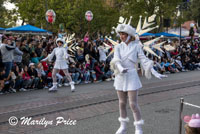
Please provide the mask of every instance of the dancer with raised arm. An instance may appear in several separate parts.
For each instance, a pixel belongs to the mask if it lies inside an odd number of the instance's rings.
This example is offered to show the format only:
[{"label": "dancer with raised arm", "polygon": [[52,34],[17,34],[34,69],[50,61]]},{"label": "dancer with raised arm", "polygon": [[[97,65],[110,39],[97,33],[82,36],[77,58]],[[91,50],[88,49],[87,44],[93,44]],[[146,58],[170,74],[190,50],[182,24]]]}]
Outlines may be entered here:
[{"label": "dancer with raised arm", "polygon": [[63,39],[59,38],[56,41],[56,43],[58,47],[57,47],[53,50],[51,54],[49,54],[46,58],[41,61],[45,61],[47,60],[51,61],[55,55],[56,57],[56,59],[55,64],[53,70],[52,76],[53,80],[53,85],[49,90],[50,92],[55,91],[57,91],[57,84],[56,73],[60,72],[59,71],[59,70],[63,70],[63,71],[67,78],[70,83],[71,87],[71,91],[74,92],[75,90],[74,82],[73,82],[69,73],[68,72],[68,63],[67,65],[68,54],[66,48],[63,47],[63,46],[65,42]]},{"label": "dancer with raised arm", "polygon": [[117,92],[118,97],[119,101],[119,108],[120,116],[118,119],[120,123],[120,126],[116,133],[117,134],[126,134],[127,132],[127,123],[129,122],[129,118],[127,116],[127,112],[126,108],[127,100],[128,99],[130,107],[132,111],[134,119],[135,133],[136,134],[143,134],[142,126],[144,123],[143,118],[142,120],[140,109],[138,105],[138,92],[142,85],[139,78],[136,67],[135,66],[137,63],[139,59],[145,72],[145,76],[149,78],[151,77],[151,73],[156,77],[160,79],[165,76],[158,73],[153,69],[153,61],[150,60],[144,55],[142,47],[139,40],[135,40],[135,29],[131,26],[127,24],[119,24],[116,29],[116,31],[120,36],[121,43],[115,46],[114,57],[111,62],[111,69],[114,71],[115,75],[114,86]]}]

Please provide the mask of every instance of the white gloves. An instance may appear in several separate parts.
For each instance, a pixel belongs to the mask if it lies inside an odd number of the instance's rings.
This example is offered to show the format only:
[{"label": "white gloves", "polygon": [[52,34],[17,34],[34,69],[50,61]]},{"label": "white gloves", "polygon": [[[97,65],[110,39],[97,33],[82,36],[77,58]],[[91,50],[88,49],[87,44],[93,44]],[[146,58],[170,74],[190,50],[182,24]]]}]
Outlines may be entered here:
[{"label": "white gloves", "polygon": [[48,56],[40,61],[44,62],[42,61],[47,61],[48,60]]},{"label": "white gloves", "polygon": [[116,65],[120,73],[127,73],[128,72],[128,68],[121,67],[123,66],[118,62],[117,64],[116,62]]},{"label": "white gloves", "polygon": [[159,79],[165,78],[169,76],[165,75],[163,75],[159,73],[152,68],[151,71],[154,76]]}]

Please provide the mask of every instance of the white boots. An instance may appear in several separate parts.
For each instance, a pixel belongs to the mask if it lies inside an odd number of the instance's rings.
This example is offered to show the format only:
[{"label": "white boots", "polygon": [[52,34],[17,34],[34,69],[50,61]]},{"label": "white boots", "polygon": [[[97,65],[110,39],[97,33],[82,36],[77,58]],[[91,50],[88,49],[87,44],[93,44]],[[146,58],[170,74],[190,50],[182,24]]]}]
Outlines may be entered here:
[{"label": "white boots", "polygon": [[134,122],[135,130],[135,134],[143,134],[142,127],[143,123],[144,125],[144,120],[140,119],[142,120],[136,121]]},{"label": "white boots", "polygon": [[[129,118],[128,117],[124,118],[119,117],[118,119],[120,123],[120,127],[119,128],[115,134],[127,134],[127,123],[129,122]],[[143,134],[142,125],[144,124],[144,120],[140,119],[142,120],[136,121],[133,123],[135,127],[135,134]]]},{"label": "white boots", "polygon": [[[57,90],[57,83],[53,83],[53,85],[50,89],[49,87],[49,92],[56,92]],[[71,91],[74,92],[75,90],[75,88],[73,80],[71,83],[70,81]]]},{"label": "white boots", "polygon": [[75,89],[74,83],[75,85],[74,81],[71,81],[70,83],[72,93],[73,91],[74,93]]},{"label": "white boots", "polygon": [[53,92],[57,91],[57,83],[53,83],[53,85],[50,89],[49,87],[49,92]]},{"label": "white boots", "polygon": [[120,117],[118,119],[120,123],[120,127],[119,128],[115,134],[127,134],[127,123],[129,122],[129,118],[128,117],[124,118]]}]

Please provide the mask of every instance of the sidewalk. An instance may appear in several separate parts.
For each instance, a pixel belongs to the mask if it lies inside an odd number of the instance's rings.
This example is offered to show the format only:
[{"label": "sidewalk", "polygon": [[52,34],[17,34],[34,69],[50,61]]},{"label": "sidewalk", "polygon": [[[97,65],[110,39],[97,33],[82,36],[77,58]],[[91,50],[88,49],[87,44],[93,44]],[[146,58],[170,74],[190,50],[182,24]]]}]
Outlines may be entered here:
[{"label": "sidewalk", "polygon": [[[167,96],[163,98],[163,93],[156,94],[152,95],[148,95],[146,99],[142,97],[139,98],[141,111],[142,111],[142,115],[145,121],[144,130],[144,134],[178,134],[178,127],[179,119],[178,121],[179,111],[179,107],[180,97],[181,99],[182,95],[186,102],[192,103],[198,105],[200,105],[200,86],[196,86],[198,87],[193,87],[186,89],[180,89],[180,91],[176,91],[177,93],[177,98],[175,95],[173,96],[169,95],[171,94],[175,94],[175,91],[164,93]],[[107,113],[96,116],[83,119],[77,121],[77,125],[75,126],[63,126],[63,125],[34,132],[30,134],[114,134],[117,129],[119,126],[117,119],[119,115],[118,110],[114,111],[116,112],[107,112]],[[184,106],[183,116],[184,115],[190,115],[194,113],[199,113],[200,111],[199,109],[194,108],[186,106]],[[128,115],[130,118],[130,122],[128,126],[128,134],[132,134],[134,133],[134,129],[132,124],[133,120],[132,115],[130,109],[128,109]],[[152,98],[148,103],[148,99],[152,97],[157,99],[152,100]],[[188,96],[186,91],[190,91],[189,90],[194,93],[188,93]],[[117,106],[117,102],[114,104],[116,108]]]}]

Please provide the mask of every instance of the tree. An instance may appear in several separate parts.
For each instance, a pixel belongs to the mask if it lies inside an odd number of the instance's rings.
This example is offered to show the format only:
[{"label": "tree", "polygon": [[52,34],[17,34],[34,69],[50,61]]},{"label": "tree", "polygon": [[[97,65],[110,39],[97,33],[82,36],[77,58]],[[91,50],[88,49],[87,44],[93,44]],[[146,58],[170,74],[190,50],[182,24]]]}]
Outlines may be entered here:
[{"label": "tree", "polygon": [[[159,23],[159,30],[157,31],[162,31],[163,29],[163,20],[164,18],[168,18],[173,19],[175,16],[174,12],[176,11],[176,8],[178,4],[179,4],[181,0],[144,0],[135,0],[129,1],[127,0],[124,4],[124,5],[121,4],[120,6],[123,10],[122,9],[121,15],[125,16],[126,17],[133,16],[132,23],[132,24],[135,28],[139,19],[139,16],[142,15],[144,19],[145,16],[151,16],[152,14],[156,14],[157,18],[156,21],[158,25]],[[121,1],[122,4],[124,2],[122,1],[123,0],[118,0],[118,3]]]},{"label": "tree", "polygon": [[185,17],[188,21],[188,18],[190,20],[194,20],[200,22],[200,13],[199,15],[200,10],[200,6],[198,5],[200,5],[200,1],[198,0],[194,0],[189,3],[188,4],[189,8],[188,9],[185,13]]},{"label": "tree", "polygon": [[2,5],[4,4],[4,0],[0,0],[0,19],[1,17],[0,22],[0,27],[7,27],[6,24],[5,20],[6,12],[6,8]]}]

